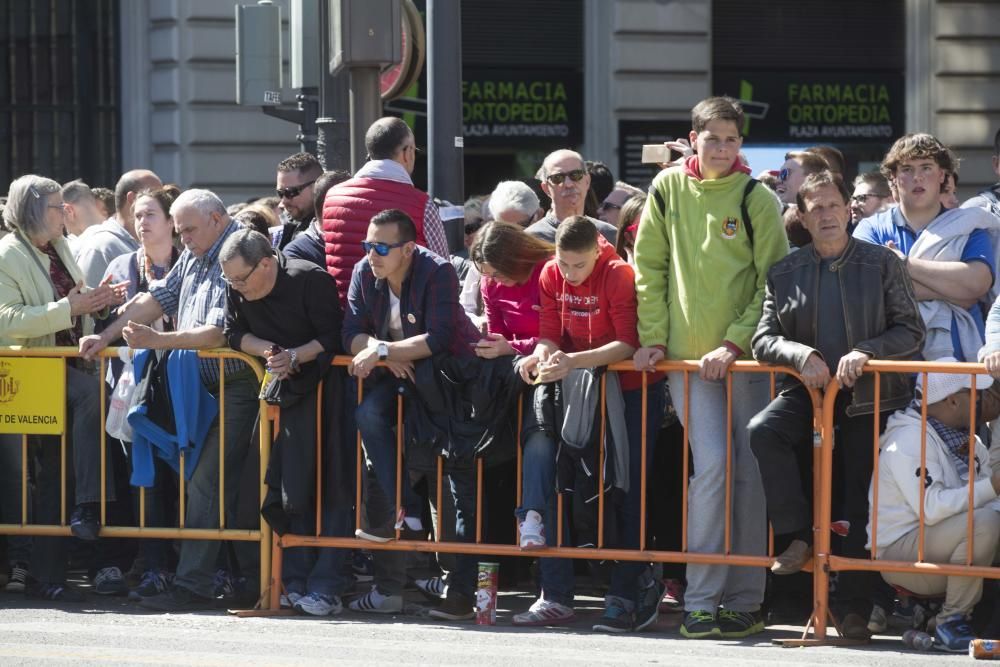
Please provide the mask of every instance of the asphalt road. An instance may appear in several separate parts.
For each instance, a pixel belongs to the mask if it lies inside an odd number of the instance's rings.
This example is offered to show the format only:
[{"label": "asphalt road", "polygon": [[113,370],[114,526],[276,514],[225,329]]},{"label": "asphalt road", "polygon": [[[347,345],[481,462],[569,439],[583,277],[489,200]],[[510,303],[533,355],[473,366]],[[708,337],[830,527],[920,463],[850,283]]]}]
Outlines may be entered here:
[{"label": "asphalt road", "polygon": [[784,648],[772,645],[771,639],[799,636],[801,628],[785,627],[771,628],[763,635],[742,641],[696,641],[683,639],[678,632],[679,614],[663,614],[654,630],[632,635],[607,635],[591,632],[590,625],[600,614],[600,600],[591,597],[578,600],[576,625],[560,629],[521,629],[510,626],[511,613],[525,609],[533,600],[528,594],[505,594],[500,598],[498,626],[482,627],[467,623],[446,624],[423,617],[415,598],[408,603],[406,615],[373,618],[350,613],[326,618],[289,617],[237,618],[223,611],[168,615],[148,615],[123,599],[91,598],[84,604],[53,607],[17,595],[0,593],[0,665],[179,665],[214,666],[354,664],[457,665],[574,665],[660,664],[681,665],[871,665],[904,666],[970,663],[969,657],[905,651],[898,637],[878,638],[865,647]]}]

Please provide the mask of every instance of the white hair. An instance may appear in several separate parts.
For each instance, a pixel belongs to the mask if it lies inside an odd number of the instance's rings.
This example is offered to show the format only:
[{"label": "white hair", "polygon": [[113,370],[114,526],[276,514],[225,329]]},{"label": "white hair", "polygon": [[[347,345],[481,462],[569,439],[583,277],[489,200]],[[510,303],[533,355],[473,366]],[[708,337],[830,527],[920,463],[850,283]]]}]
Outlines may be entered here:
[{"label": "white hair", "polygon": [[206,217],[214,213],[218,213],[224,217],[227,217],[227,210],[222,200],[213,192],[203,189],[189,189],[180,194],[171,205],[169,215],[174,217],[178,212],[192,207]]},{"label": "white hair", "polygon": [[498,184],[489,197],[488,206],[491,219],[498,220],[500,215],[508,211],[514,210],[527,217],[535,214],[539,207],[539,199],[533,190],[526,184],[520,181],[503,181]]}]

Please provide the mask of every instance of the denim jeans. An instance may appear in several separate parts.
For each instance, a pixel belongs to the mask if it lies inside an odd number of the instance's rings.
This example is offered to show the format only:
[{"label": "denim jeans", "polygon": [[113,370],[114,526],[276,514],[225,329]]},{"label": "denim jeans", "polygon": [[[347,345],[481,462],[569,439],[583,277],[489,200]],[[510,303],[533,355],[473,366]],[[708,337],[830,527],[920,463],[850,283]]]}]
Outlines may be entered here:
[{"label": "denim jeans", "polygon": [[[235,527],[239,482],[249,449],[253,427],[258,413],[258,384],[252,372],[242,371],[226,377],[225,406],[225,501],[227,527]],[[206,438],[198,464],[188,485],[185,527],[218,529],[219,525],[219,423],[217,418]],[[175,584],[202,596],[211,596],[213,592],[213,579],[221,543],[214,540],[187,540],[182,543]],[[250,583],[255,583],[249,574],[255,568],[256,544],[249,543],[237,549]]]},{"label": "denim jeans", "polygon": [[[546,546],[557,546],[558,530],[557,522],[556,463],[557,445],[546,432],[536,431],[524,439],[522,462],[522,504],[515,513],[519,521],[523,521],[529,510],[539,512],[545,527]],[[541,598],[569,606],[573,605],[574,591],[573,563],[570,558],[539,558],[539,576],[541,587]],[[563,520],[564,544],[569,533],[568,516],[564,511]]]},{"label": "denim jeans", "polygon": [[[350,550],[335,548],[294,547],[285,550],[282,571],[283,581],[286,591],[302,594],[317,593],[329,596],[340,596],[348,592],[354,581],[352,576],[344,570]],[[350,536],[354,517],[350,507],[340,507],[324,506],[321,521],[321,535],[338,537]],[[290,530],[291,534],[310,535],[315,534],[315,511],[311,508],[305,513],[291,517]]]},{"label": "denim jeans", "polygon": [[[618,511],[619,516],[621,547],[628,549],[636,549],[646,546],[639,543],[640,538],[642,485],[641,481],[642,451],[642,389],[624,391],[625,415],[628,430],[629,464],[629,489]],[[647,386],[646,444],[646,474],[652,469],[652,462],[658,435],[664,412],[664,389],[662,380]],[[613,567],[608,595],[634,601],[638,598],[639,578],[647,568],[648,564],[637,561],[619,561]]]}]

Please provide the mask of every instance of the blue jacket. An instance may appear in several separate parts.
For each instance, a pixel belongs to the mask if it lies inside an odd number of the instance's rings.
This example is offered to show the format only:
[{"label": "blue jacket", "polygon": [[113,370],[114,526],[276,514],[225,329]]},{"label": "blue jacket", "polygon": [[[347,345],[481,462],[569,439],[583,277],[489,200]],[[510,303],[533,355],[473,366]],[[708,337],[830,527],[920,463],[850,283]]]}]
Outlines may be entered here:
[{"label": "blue jacket", "polygon": [[[197,465],[207,435],[219,411],[217,399],[207,391],[200,378],[200,366],[197,352],[192,350],[172,350],[168,353],[166,370],[167,384],[172,406],[175,433],[170,433],[154,423],[147,415],[147,405],[141,401],[130,410],[127,419],[134,432],[132,447],[133,471],[130,482],[134,486],[152,487],[155,481],[154,454],[167,461],[175,471],[180,472],[180,451],[185,453],[185,477],[190,480]],[[152,350],[141,350],[136,353],[133,363],[137,383],[152,355]]]}]

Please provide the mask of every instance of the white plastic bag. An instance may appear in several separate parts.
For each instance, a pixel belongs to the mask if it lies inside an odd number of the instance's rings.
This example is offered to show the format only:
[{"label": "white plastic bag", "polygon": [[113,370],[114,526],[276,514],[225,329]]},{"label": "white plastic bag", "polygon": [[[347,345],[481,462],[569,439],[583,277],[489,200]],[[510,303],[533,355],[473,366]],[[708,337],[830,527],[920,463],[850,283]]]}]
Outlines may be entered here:
[{"label": "white plastic bag", "polygon": [[132,429],[127,420],[127,414],[133,405],[136,391],[135,380],[130,348],[121,346],[118,350],[119,358],[123,361],[124,366],[112,393],[106,421],[106,430],[109,436],[124,441],[130,442],[133,434]]}]

